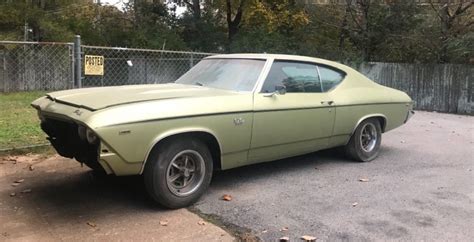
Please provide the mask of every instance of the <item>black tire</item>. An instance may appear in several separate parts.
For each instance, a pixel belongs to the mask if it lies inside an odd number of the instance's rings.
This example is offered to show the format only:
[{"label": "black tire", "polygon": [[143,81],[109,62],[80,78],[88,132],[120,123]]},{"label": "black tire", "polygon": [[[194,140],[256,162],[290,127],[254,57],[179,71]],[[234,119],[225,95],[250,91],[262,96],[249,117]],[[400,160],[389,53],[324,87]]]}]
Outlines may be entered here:
[{"label": "black tire", "polygon": [[[147,191],[151,198],[159,204],[165,207],[172,209],[186,207],[196,202],[203,194],[209,186],[213,172],[213,163],[212,156],[207,146],[200,140],[192,138],[179,137],[181,138],[171,138],[153,149],[146,163],[144,173],[144,180]],[[186,183],[181,184],[185,186],[181,190],[176,188],[177,184],[167,181],[173,179],[168,175],[175,170],[177,176],[182,175],[182,179],[187,179],[184,170],[185,165],[179,166],[182,168],[177,170],[176,162],[183,162],[180,156],[186,156],[185,160],[192,159],[194,155],[195,160],[191,160],[190,163],[194,163],[195,167],[192,176],[189,168],[187,174],[191,182],[186,188]],[[190,189],[190,191],[184,192],[185,189]],[[175,182],[179,182],[177,178]],[[192,184],[193,181],[197,184]]]},{"label": "black tire", "polygon": [[[349,142],[345,147],[345,152],[348,157],[357,161],[364,162],[370,161],[376,158],[379,154],[382,137],[381,127],[380,122],[376,119],[373,118],[362,121],[356,129]],[[371,139],[367,138],[367,130],[373,130],[373,136]],[[368,140],[373,143],[367,143],[367,139]],[[372,140],[376,137],[375,141]]]}]

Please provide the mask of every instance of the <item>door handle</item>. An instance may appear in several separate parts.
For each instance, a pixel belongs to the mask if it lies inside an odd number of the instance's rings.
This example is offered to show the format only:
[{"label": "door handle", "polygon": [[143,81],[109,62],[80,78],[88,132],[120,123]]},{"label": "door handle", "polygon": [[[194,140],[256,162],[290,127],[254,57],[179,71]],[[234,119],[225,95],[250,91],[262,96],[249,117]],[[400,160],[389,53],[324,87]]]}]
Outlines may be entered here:
[{"label": "door handle", "polygon": [[321,104],[325,104],[326,103],[331,106],[332,105],[334,104],[334,101],[321,101]]}]

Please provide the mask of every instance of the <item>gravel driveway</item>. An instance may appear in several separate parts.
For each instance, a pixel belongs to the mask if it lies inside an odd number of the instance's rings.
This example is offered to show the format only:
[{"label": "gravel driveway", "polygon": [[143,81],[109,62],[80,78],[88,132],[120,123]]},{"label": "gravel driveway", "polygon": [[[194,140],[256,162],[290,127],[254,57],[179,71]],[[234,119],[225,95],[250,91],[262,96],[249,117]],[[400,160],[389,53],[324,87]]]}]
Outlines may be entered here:
[{"label": "gravel driveway", "polygon": [[[312,235],[321,240],[448,240],[467,241],[474,237],[472,226],[474,222],[474,117],[422,112],[418,112],[408,124],[383,136],[382,148],[379,158],[371,162],[361,163],[349,161],[335,151],[326,151],[293,158],[220,172],[215,175],[208,193],[190,210],[211,220],[228,231],[247,231],[265,241],[274,241],[284,235],[297,242],[302,235]],[[43,161],[20,161],[15,165],[8,163],[0,164],[0,239],[91,240],[217,240],[232,240],[223,230],[209,224],[202,226],[197,224],[199,217],[185,210],[169,211],[154,207],[145,196],[141,179],[136,177],[93,179],[86,168],[82,168],[74,161],[56,157]],[[12,181],[22,178],[26,179],[20,186],[12,187]],[[224,201],[220,199],[225,193],[232,196],[232,201]],[[33,162],[35,170],[30,171],[27,166]],[[171,223],[166,226],[159,224],[161,220]],[[19,191],[30,188],[31,192],[23,193]],[[10,198],[9,193],[17,191],[16,195]]]}]

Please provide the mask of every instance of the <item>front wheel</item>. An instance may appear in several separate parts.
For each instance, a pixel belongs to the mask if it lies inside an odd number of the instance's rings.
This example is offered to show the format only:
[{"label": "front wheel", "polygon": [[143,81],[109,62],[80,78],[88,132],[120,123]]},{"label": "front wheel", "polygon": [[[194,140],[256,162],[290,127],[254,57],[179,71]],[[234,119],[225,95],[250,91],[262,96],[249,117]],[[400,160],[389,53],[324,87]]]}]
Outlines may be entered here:
[{"label": "front wheel", "polygon": [[346,147],[345,146],[346,153],[349,157],[355,160],[363,162],[371,161],[377,157],[379,153],[382,135],[381,134],[381,127],[380,122],[376,119],[371,119],[365,120],[359,124]]},{"label": "front wheel", "polygon": [[190,138],[182,138],[180,139],[174,139],[166,141],[152,151],[145,167],[144,174],[145,185],[149,194],[157,203],[168,208],[179,208],[189,206],[198,200],[209,186],[212,177],[213,169],[213,164],[212,157],[206,145],[199,140]]}]

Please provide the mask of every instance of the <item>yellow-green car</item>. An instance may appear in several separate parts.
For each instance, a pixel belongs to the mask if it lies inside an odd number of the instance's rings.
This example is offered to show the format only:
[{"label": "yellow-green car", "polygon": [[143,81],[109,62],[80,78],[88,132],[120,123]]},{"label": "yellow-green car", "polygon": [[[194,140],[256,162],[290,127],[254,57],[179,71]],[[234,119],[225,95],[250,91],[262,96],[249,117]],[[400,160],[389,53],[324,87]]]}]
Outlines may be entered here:
[{"label": "yellow-green car", "polygon": [[407,94],[375,83],[350,67],[331,61],[301,56],[258,54],[232,54],[206,57],[174,83],[76,89],[49,93],[31,104],[38,112],[42,127],[51,143],[60,155],[78,160],[95,170],[117,175],[143,175],[149,195],[160,204],[170,208],[184,207],[193,203],[207,190],[214,170],[227,169],[299,155],[333,147],[344,146],[350,158],[359,161],[370,161],[378,156],[381,139],[381,134],[404,124],[412,114],[412,101]]}]

